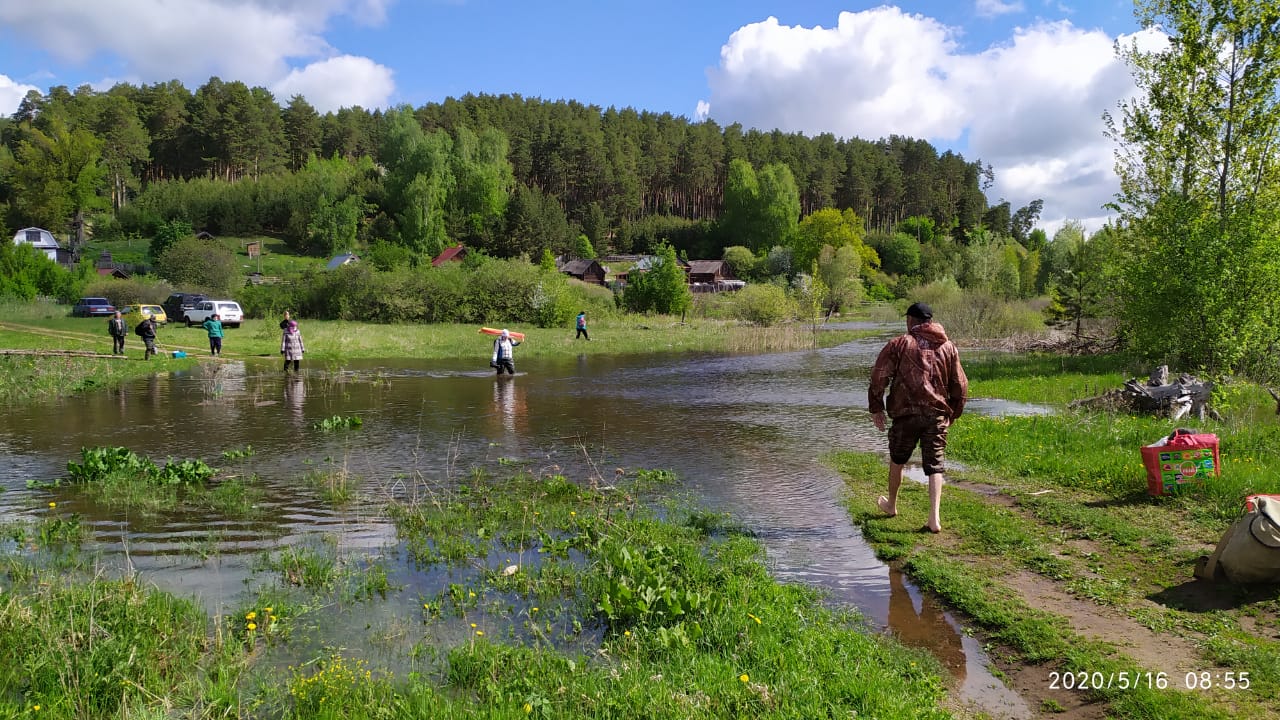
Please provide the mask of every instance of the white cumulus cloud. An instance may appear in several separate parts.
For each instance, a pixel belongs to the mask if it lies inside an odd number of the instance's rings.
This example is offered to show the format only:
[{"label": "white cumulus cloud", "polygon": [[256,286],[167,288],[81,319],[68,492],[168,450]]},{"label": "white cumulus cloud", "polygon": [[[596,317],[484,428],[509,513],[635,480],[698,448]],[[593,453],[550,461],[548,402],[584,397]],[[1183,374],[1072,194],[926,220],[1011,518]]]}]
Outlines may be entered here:
[{"label": "white cumulus cloud", "polygon": [[0,73],[0,115],[7,116],[12,115],[18,108],[22,100],[29,91],[34,90],[40,91],[37,87],[20,83]]},{"label": "white cumulus cloud", "polygon": [[[85,65],[106,58],[117,58],[120,65],[110,71],[149,82],[178,78],[194,88],[213,75],[254,85],[272,86],[293,75],[298,65],[341,56],[324,38],[325,26],[338,15],[366,25],[383,22],[389,0],[125,0],[41,0],[0,0],[0,22],[17,35],[31,40],[62,61]],[[366,98],[365,89],[350,87],[352,97]]]},{"label": "white cumulus cloud", "polygon": [[301,94],[322,113],[356,105],[373,108],[386,106],[395,88],[392,69],[362,57],[343,55],[310,64],[303,68],[294,70],[271,88],[282,105],[294,95]]},{"label": "white cumulus cloud", "polygon": [[698,116],[760,128],[876,139],[893,134],[927,138],[941,149],[967,143],[962,149],[966,158],[992,164],[997,181],[988,194],[993,203],[1004,197],[1016,208],[1040,197],[1045,202],[1042,221],[1052,228],[1068,218],[1085,220],[1091,229],[1100,226],[1107,214],[1103,207],[1117,192],[1112,142],[1103,136],[1102,114],[1135,92],[1130,73],[1113,52],[1113,38],[1098,30],[1084,30],[1065,21],[1018,28],[1007,41],[978,52],[964,53],[955,41],[957,30],[927,17],[888,6],[856,13],[842,12],[835,28],[782,26],[773,18],[739,28],[722,47],[720,65],[709,72],[710,98],[699,103]]}]

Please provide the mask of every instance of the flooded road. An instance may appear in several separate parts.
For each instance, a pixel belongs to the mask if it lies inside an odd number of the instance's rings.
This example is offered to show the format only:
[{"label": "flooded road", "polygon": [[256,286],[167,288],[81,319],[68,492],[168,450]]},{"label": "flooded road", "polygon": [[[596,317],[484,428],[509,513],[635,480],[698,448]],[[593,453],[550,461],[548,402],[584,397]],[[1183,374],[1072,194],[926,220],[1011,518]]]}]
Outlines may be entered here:
[{"label": "flooded road", "polygon": [[[74,492],[56,491],[59,509],[81,513],[105,559],[133,567],[161,588],[196,597],[213,614],[228,612],[243,591],[255,557],[266,550],[312,541],[318,532],[338,536],[344,550],[382,551],[396,544],[395,529],[379,511],[384,500],[439,488],[474,467],[515,460],[535,471],[560,471],[571,479],[611,483],[617,469],[670,469],[706,506],[729,513],[759,537],[777,578],[823,587],[834,602],[856,606],[876,628],[890,628],[907,643],[928,647],[953,671],[962,694],[996,717],[1026,717],[1025,705],[991,676],[976,642],[961,632],[958,623],[876,558],[848,517],[842,480],[822,459],[837,450],[885,450],[885,440],[866,415],[867,374],[885,336],[822,350],[747,356],[613,357],[591,353],[562,362],[516,359],[518,376],[497,380],[485,368],[481,352],[474,363],[359,362],[336,368],[305,367],[302,377],[282,375],[274,361],[221,363],[215,372],[158,375],[117,390],[10,409],[0,423],[0,518],[43,513],[49,492],[26,490],[26,480],[62,477],[82,447],[122,445],[157,460],[192,457],[259,477],[267,490],[265,515],[234,521],[212,512],[136,520],[94,507]],[[361,482],[361,500],[337,511],[298,479],[310,470],[341,468]],[[323,433],[312,426],[325,418],[354,415],[364,419],[359,431]],[[1037,408],[976,399],[969,410],[978,413],[1037,412]],[[247,459],[227,463],[221,451],[250,447]]]}]

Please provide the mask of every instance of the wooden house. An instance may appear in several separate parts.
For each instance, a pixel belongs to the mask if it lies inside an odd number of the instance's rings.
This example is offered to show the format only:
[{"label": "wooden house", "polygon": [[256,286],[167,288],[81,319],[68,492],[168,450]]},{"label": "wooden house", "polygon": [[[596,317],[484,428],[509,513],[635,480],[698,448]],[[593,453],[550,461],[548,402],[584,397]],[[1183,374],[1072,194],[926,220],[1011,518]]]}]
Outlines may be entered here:
[{"label": "wooden house", "polygon": [[723,281],[736,279],[727,264],[721,260],[689,260],[688,279],[690,284],[698,283],[715,284]]},{"label": "wooden house", "polygon": [[559,265],[559,271],[581,281],[599,285],[605,285],[606,269],[597,261],[593,259],[577,259],[565,262]]}]

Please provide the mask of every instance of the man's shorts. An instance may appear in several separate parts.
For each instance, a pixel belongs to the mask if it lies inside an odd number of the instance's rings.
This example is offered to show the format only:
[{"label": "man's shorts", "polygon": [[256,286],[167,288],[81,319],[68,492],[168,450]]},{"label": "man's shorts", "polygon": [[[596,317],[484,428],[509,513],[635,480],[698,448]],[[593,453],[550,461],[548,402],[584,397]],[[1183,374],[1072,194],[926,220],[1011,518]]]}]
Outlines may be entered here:
[{"label": "man's shorts", "polygon": [[917,444],[921,447],[923,469],[926,475],[945,472],[944,463],[947,430],[950,424],[949,418],[942,416],[909,415],[892,419],[892,423],[888,433],[888,439],[891,463],[904,465],[909,459]]}]

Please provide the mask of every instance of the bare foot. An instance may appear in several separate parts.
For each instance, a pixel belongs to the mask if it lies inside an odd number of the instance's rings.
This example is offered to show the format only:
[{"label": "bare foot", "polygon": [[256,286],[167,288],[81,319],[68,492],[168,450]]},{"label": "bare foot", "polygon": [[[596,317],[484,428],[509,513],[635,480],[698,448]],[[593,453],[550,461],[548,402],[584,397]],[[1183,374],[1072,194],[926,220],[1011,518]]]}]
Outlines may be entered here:
[{"label": "bare foot", "polygon": [[889,517],[895,517],[897,513],[895,508],[890,504],[888,498],[885,496],[879,496],[876,501],[876,503],[880,510]]}]

